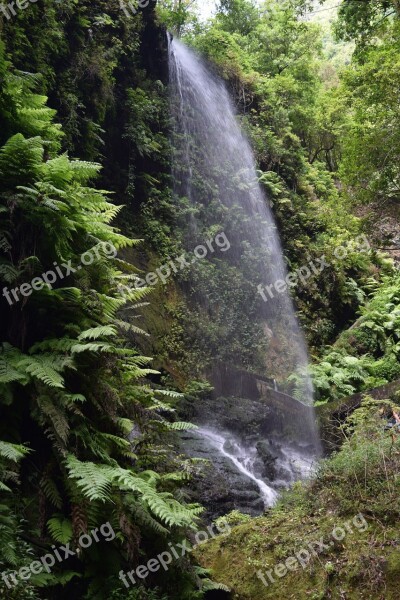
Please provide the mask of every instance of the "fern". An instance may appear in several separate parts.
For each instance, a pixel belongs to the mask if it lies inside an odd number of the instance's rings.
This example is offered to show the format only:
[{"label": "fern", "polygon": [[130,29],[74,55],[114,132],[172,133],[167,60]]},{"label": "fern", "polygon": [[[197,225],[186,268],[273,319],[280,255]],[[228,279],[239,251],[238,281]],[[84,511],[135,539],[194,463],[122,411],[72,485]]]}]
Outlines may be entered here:
[{"label": "fern", "polygon": [[104,352],[112,352],[114,349],[114,347],[107,343],[88,343],[86,344],[74,344],[71,349],[73,354],[79,354],[85,352],[91,352],[95,353]]},{"label": "fern", "polygon": [[[122,515],[130,515],[139,523],[144,547],[172,529],[193,527],[202,509],[197,505],[183,505],[174,495],[176,486],[188,473],[170,473],[167,460],[164,464],[159,460],[169,449],[157,454],[159,473],[145,467],[155,463],[151,443],[157,439],[157,452],[163,435],[188,428],[189,424],[168,422],[160,416],[166,410],[174,412],[167,402],[179,400],[179,395],[152,389],[145,381],[146,377],[157,372],[149,367],[150,359],[140,355],[128,339],[116,337],[141,331],[125,315],[145,305],[145,299],[151,290],[134,288],[134,277],[138,270],[120,257],[111,260],[104,252],[103,242],[113,244],[118,250],[133,247],[139,242],[121,234],[111,224],[122,208],[109,201],[107,192],[87,186],[100,170],[99,165],[70,159],[66,153],[60,154],[61,127],[52,122],[54,112],[48,108],[45,97],[31,92],[38,78],[26,73],[8,73],[3,84],[14,92],[6,96],[5,130],[13,133],[0,149],[1,192],[0,197],[0,277],[4,282],[27,281],[64,262],[79,265],[82,254],[97,246],[98,256],[93,264],[56,282],[54,286],[36,290],[18,305],[20,331],[14,332],[16,309],[2,303],[3,330],[15,344],[3,343],[0,349],[0,403],[6,418],[0,425],[0,451],[0,492],[7,500],[5,510],[0,512],[0,534],[5,543],[2,550],[7,560],[22,566],[20,553],[21,539],[16,543],[20,523],[25,536],[66,544],[76,535],[77,505],[81,508],[84,523],[95,527],[109,518],[117,529]],[[73,571],[60,574],[43,574],[31,578],[35,585],[46,587],[66,583],[79,575]],[[115,560],[115,572],[128,554],[122,543],[124,528],[120,526],[114,548],[106,556]],[[29,474],[19,489],[20,463],[29,454]],[[134,427],[141,432],[133,451],[129,437]],[[0,74],[8,70],[0,43]],[[86,572],[93,573],[93,557],[87,552]],[[128,290],[117,291],[121,284],[127,284]]]},{"label": "fern", "polygon": [[41,482],[41,488],[45,496],[50,502],[54,507],[60,510],[62,508],[63,502],[60,494],[55,482],[49,477],[45,476]]},{"label": "fern", "polygon": [[18,367],[25,370],[25,372],[43,382],[50,387],[64,389],[64,379],[53,367],[53,360],[45,355],[40,356],[32,357],[25,357],[18,363]]},{"label": "fern", "polygon": [[226,585],[219,583],[213,582],[209,577],[210,573],[209,569],[206,569],[199,566],[194,566],[193,569],[195,574],[198,579],[201,590],[205,592],[216,590],[221,590],[229,593],[232,591]]},{"label": "fern", "polygon": [[13,444],[6,442],[0,440],[0,458],[4,458],[8,460],[13,462],[17,462],[24,458],[30,451],[30,449],[20,445]]},{"label": "fern", "polygon": [[64,544],[69,543],[72,539],[73,533],[71,521],[67,519],[64,519],[62,515],[57,515],[52,518],[47,522],[47,526],[51,536],[57,542]]},{"label": "fern", "polygon": [[67,459],[66,466],[68,470],[70,478],[75,480],[84,495],[91,501],[99,500],[102,502],[111,501],[111,490],[112,478],[110,468],[102,465],[97,465],[90,462],[81,462],[70,454]]},{"label": "fern", "polygon": [[53,399],[46,395],[40,395],[37,399],[37,404],[41,413],[44,417],[44,421],[51,424],[52,429],[55,435],[60,438],[63,444],[66,446],[70,429],[70,426],[67,419],[65,411],[62,407],[58,406]]},{"label": "fern", "polygon": [[180,431],[178,432],[194,430],[195,430],[199,428],[195,425],[191,423],[185,422],[175,422],[171,423],[164,421],[163,426],[166,430],[171,431]]}]

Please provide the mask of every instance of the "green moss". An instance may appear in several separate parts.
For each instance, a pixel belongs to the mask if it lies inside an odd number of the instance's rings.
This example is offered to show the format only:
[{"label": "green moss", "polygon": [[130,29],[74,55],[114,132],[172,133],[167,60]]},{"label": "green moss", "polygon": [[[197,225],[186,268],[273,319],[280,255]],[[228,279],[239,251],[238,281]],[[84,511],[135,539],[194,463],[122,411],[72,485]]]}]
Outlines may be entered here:
[{"label": "green moss", "polygon": [[[321,515],[303,516],[292,514],[277,518],[277,514],[257,519],[250,525],[241,525],[234,530],[229,538],[222,538],[208,543],[199,554],[201,563],[212,570],[213,578],[229,586],[233,592],[233,598],[240,600],[271,599],[280,600],[315,598],[340,598],[341,590],[347,598],[375,598],[374,591],[381,593],[386,584],[388,600],[398,598],[398,578],[400,567],[400,550],[393,550],[392,544],[398,543],[396,527],[389,528],[368,520],[369,526],[366,532],[356,531],[348,534],[343,542],[331,542],[333,529],[351,521],[352,517],[339,519],[337,515]],[[323,536],[325,543],[334,544],[327,551],[312,559],[304,569],[300,567],[280,578],[273,573],[276,567],[315,541],[319,541]],[[265,586],[257,574],[258,570],[262,572],[269,586]],[[270,570],[275,583],[270,582],[266,573]],[[369,576],[365,576],[366,568]]]}]

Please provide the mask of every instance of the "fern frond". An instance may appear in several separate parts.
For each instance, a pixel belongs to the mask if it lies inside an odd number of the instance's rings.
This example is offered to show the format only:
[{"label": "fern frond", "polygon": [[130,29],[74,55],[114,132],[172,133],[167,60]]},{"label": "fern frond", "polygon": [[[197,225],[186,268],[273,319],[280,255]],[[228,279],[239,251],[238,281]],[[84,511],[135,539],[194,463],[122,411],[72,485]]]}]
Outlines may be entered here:
[{"label": "fern frond", "polygon": [[28,454],[31,450],[25,446],[13,444],[6,442],[0,440],[0,457],[4,458],[13,462],[18,462]]},{"label": "fern frond", "polygon": [[50,477],[44,476],[41,481],[41,489],[46,497],[52,504],[56,508],[60,510],[63,505],[63,501],[61,496],[54,481]]},{"label": "fern frond", "polygon": [[172,423],[165,421],[162,422],[164,428],[169,431],[189,431],[198,429],[199,428],[195,425],[191,423],[185,422],[174,422]]},{"label": "fern frond", "polygon": [[38,379],[50,387],[64,389],[64,380],[60,374],[53,368],[52,360],[43,355],[41,356],[23,358],[18,365],[19,368],[23,369],[33,377]]},{"label": "fern frond", "polygon": [[79,354],[85,352],[92,352],[96,353],[103,352],[114,352],[114,347],[107,343],[88,343],[84,344],[75,344],[71,349],[72,354]]},{"label": "fern frond", "polygon": [[68,455],[66,462],[66,466],[69,473],[70,478],[76,480],[77,485],[85,496],[92,501],[98,500],[102,502],[111,501],[110,495],[113,478],[110,468],[102,465],[97,465],[91,462],[82,462],[72,455]]},{"label": "fern frond", "polygon": [[105,337],[116,336],[117,334],[116,328],[110,325],[106,326],[100,326],[93,328],[87,330],[81,333],[78,338],[80,341],[88,339],[95,340],[100,339],[98,338]]},{"label": "fern frond", "polygon": [[58,515],[48,520],[47,525],[50,534],[55,541],[60,543],[65,544],[71,541],[73,536],[73,530],[71,521],[69,519],[65,519],[62,515]]},{"label": "fern frond", "polygon": [[56,435],[60,438],[63,443],[66,444],[68,439],[70,427],[64,411],[63,409],[55,404],[49,396],[41,395],[37,399],[38,407],[45,417],[45,420],[50,422]]}]

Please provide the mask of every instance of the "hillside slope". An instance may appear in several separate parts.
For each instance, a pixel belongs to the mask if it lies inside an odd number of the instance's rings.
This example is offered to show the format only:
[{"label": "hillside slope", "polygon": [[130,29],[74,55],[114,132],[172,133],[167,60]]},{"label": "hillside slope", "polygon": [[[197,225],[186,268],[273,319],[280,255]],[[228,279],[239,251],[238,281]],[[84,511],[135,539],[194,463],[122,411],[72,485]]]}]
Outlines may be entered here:
[{"label": "hillside slope", "polygon": [[207,543],[197,554],[204,567],[212,569],[213,578],[229,586],[234,600],[321,600],[325,599],[340,600],[396,600],[399,596],[400,556],[400,535],[398,526],[400,503],[400,432],[385,428],[386,421],[395,405],[387,400],[382,402],[367,399],[348,421],[345,432],[348,438],[339,452],[324,463],[315,481],[303,487],[299,485],[284,497],[280,503],[265,516],[246,521],[234,528],[229,537],[221,537]]}]

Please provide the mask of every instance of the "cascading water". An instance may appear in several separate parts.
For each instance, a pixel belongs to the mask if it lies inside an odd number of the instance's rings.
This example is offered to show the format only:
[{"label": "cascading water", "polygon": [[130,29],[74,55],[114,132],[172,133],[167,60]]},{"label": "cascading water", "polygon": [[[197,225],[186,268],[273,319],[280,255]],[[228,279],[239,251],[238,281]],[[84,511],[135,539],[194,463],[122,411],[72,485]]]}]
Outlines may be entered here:
[{"label": "cascading water", "polygon": [[[285,384],[285,377],[296,372],[302,378],[303,402],[311,407],[313,403],[312,384],[307,374],[308,356],[305,341],[297,320],[292,301],[287,290],[267,295],[267,302],[260,296],[259,289],[286,278],[287,273],[279,237],[270,205],[260,184],[251,147],[240,127],[231,98],[224,83],[200,57],[180,42],[169,37],[169,56],[171,103],[173,122],[172,140],[174,193],[179,211],[186,223],[185,241],[188,250],[199,244],[204,244],[212,232],[224,232],[230,243],[230,251],[192,265],[188,282],[193,303],[199,307],[204,319],[209,319],[218,334],[209,338],[201,331],[197,344],[211,360],[257,372]],[[309,409],[303,416],[297,440],[292,437],[290,442],[309,443],[309,455],[318,455],[319,441],[313,410]],[[238,469],[245,469],[249,478],[254,478],[268,504],[272,504],[277,496],[273,489],[253,473],[250,462],[234,456]],[[221,453],[225,452],[222,438],[208,429],[207,414],[202,419],[210,444]],[[287,482],[293,479],[293,470],[286,477]],[[213,409],[217,415],[219,409],[217,404]],[[257,339],[257,351],[253,348]]]},{"label": "cascading water", "polygon": [[260,491],[265,506],[269,506],[275,502],[278,496],[276,491],[270,486],[265,483],[261,478],[257,478],[253,471],[253,463],[255,458],[250,452],[235,441],[231,441],[227,443],[227,438],[220,434],[206,428],[199,428],[196,432],[209,441],[212,446],[220,453],[232,462],[237,469],[247,478],[255,482]]}]

